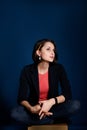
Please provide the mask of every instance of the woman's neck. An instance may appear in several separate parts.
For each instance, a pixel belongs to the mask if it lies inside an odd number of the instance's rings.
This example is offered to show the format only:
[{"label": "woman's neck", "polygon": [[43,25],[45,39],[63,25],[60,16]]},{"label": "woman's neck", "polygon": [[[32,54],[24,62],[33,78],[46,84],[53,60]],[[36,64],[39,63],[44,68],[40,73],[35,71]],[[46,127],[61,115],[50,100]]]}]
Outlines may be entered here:
[{"label": "woman's neck", "polygon": [[41,74],[43,74],[47,72],[49,67],[49,63],[45,62],[42,62],[38,64],[38,72]]}]

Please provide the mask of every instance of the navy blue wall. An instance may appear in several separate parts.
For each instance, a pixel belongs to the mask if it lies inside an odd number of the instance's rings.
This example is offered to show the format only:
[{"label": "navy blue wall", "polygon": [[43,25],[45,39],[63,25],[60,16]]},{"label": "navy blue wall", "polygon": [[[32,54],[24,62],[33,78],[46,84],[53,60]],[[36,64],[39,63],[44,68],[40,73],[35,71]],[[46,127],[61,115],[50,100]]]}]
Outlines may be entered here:
[{"label": "navy blue wall", "polygon": [[41,0],[43,1],[37,0],[2,0],[4,1],[0,1],[0,120],[8,120],[10,110],[17,105],[16,99],[17,99],[18,86],[18,82],[20,73],[21,70],[24,65],[32,63],[32,57],[31,59],[32,50],[33,46],[36,41],[37,40],[43,38],[50,38],[54,40],[56,42],[59,54],[59,62],[63,63],[66,69],[69,79],[71,83],[73,95],[73,98],[76,99],[80,100],[81,104],[81,109],[79,113],[74,117],[73,122],[79,124],[86,124],[87,122],[87,111],[86,113],[87,106],[86,101],[87,103],[87,97],[86,95],[87,91],[86,80],[87,76],[86,71],[87,73],[86,67],[87,63],[86,58],[86,53],[87,55],[86,48],[86,8],[84,0],[71,0],[73,1],[67,0]]}]

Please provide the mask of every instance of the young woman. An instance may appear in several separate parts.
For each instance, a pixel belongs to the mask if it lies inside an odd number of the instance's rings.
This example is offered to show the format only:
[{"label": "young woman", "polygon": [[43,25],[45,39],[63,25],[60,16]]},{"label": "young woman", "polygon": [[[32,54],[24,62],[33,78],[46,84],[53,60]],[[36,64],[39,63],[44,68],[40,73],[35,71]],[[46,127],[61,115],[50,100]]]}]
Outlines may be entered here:
[{"label": "young woman", "polygon": [[[16,120],[24,123],[28,125],[37,125],[54,123],[55,120],[60,121],[60,119],[66,119],[68,118],[78,110],[80,106],[80,103],[77,101],[72,101],[72,97],[71,88],[66,72],[63,65],[57,62],[57,58],[58,58],[56,50],[56,46],[53,40],[47,39],[43,39],[38,41],[37,41],[34,47],[32,55],[32,60],[33,58],[34,63],[25,66],[22,71],[20,77],[20,83],[18,97],[18,102],[19,106],[16,108],[12,110],[11,116]],[[60,90],[59,87],[61,87],[61,91],[58,90]],[[59,84],[60,82],[60,86]]]}]

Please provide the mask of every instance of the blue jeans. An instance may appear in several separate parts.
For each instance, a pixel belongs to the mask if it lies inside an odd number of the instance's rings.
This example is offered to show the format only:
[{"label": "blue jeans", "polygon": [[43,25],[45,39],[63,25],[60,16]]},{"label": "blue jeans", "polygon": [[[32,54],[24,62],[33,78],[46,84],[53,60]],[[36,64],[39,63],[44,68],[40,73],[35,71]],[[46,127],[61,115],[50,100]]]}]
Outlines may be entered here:
[{"label": "blue jeans", "polygon": [[11,117],[17,121],[22,123],[26,125],[38,125],[49,124],[53,124],[54,120],[62,118],[68,118],[74,114],[79,110],[80,106],[80,105],[79,101],[75,100],[74,101],[70,100],[70,101],[63,103],[55,105],[49,110],[54,113],[53,114],[53,115],[48,117],[47,115],[45,118],[44,118],[40,120],[38,115],[34,114],[31,113],[24,108],[25,107],[19,106],[15,108],[11,111]]}]

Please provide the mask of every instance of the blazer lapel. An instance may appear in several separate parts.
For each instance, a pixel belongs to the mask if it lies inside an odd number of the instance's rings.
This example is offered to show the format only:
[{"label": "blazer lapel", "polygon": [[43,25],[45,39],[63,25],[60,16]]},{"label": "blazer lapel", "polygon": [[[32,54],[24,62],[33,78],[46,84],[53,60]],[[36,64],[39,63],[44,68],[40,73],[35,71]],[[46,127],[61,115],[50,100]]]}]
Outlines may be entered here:
[{"label": "blazer lapel", "polygon": [[36,65],[34,65],[34,66],[31,71],[32,71],[32,76],[31,74],[33,82],[33,87],[34,85],[38,98],[39,96],[39,83],[38,74],[38,70]]},{"label": "blazer lapel", "polygon": [[52,65],[50,65],[49,68],[49,89],[48,98],[53,97],[54,89],[53,90],[54,84],[54,80],[52,79],[56,77],[53,76],[54,72]]}]

